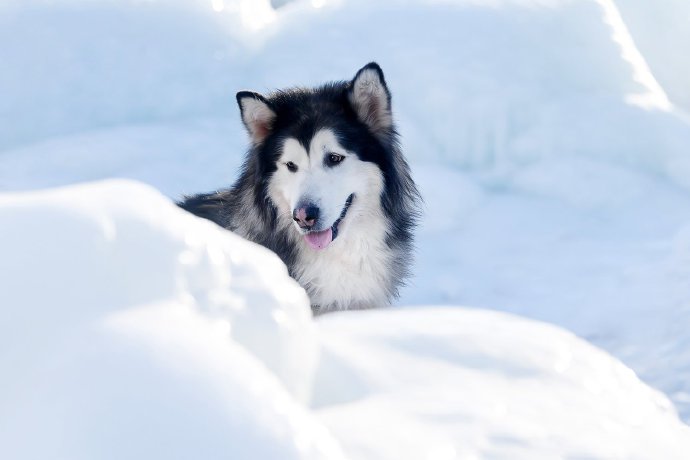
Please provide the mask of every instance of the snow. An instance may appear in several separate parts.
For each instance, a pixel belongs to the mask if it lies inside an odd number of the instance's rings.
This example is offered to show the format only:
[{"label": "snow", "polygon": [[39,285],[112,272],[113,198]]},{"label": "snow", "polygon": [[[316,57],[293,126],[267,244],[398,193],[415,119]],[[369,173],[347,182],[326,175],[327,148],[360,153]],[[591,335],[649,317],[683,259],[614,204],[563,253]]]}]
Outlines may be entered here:
[{"label": "snow", "polygon": [[287,274],[286,269],[275,254],[184,213],[150,187],[125,181],[110,181],[42,192],[3,195],[0,199],[2,301],[3,315],[0,324],[0,359],[3,375],[0,396],[0,457],[17,459],[50,458],[227,458],[229,453],[240,458],[342,459],[337,443],[300,402],[308,397],[317,356],[317,337],[306,294]]},{"label": "snow", "polygon": [[690,449],[690,429],[679,420],[669,399],[641,382],[634,372],[609,355],[560,328],[496,312],[455,307],[407,308],[326,315],[314,323],[307,298],[274,254],[184,212],[151,187],[132,181],[113,180],[42,191],[3,194],[0,198],[3,304],[0,326],[0,363],[4,376],[0,389],[0,457],[18,459],[53,458],[260,458],[264,459],[425,458],[572,458],[681,459]]},{"label": "snow", "polygon": [[[231,319],[234,324],[233,337],[256,354],[296,393],[304,396],[308,391],[303,375],[313,366],[313,324],[306,294],[295,282],[286,280],[286,269],[271,251],[248,244],[238,248],[221,239],[212,240],[219,232],[215,225],[190,217],[180,221],[178,209],[165,197],[151,192],[150,187],[115,181],[96,186],[84,185],[44,192],[2,195],[0,202],[3,208],[0,226],[3,230],[4,257],[2,279],[6,285],[3,294],[6,303],[18,310],[14,319],[28,325],[36,318],[31,306],[51,304],[50,315],[33,333],[41,335],[74,321],[91,321],[94,315],[107,314],[130,306],[160,301],[192,302],[209,315]],[[27,337],[22,327],[8,331],[10,342],[31,342],[35,337]],[[282,309],[252,309],[245,304],[247,296],[255,303],[273,306],[279,298]],[[69,266],[57,270],[67,260]],[[243,240],[231,234],[231,240]]]},{"label": "snow", "polygon": [[[268,1],[0,0],[0,229],[0,358],[12,379],[0,378],[0,446],[44,459],[63,437],[65,458],[136,458],[134,452],[195,449],[195,457],[262,445],[267,459],[282,450],[285,458],[337,458],[341,450],[353,458],[686,458],[688,431],[673,412],[690,421],[690,155],[687,74],[689,4],[683,1],[594,0],[288,1],[273,11]],[[263,90],[347,78],[368,61],[378,60],[387,76],[405,151],[425,200],[425,216],[418,235],[415,275],[398,304],[417,307],[310,319],[305,299],[272,255],[181,213],[151,187],[172,198],[229,185],[236,175],[247,142],[233,98],[237,89]],[[34,190],[115,177],[134,179],[150,186],[114,181],[38,192]],[[576,364],[555,366],[560,350],[569,350]],[[114,432],[133,440],[129,447],[115,442]],[[461,304],[509,313],[459,308]]]},{"label": "snow", "polygon": [[687,82],[690,77],[690,65],[686,57],[686,52],[690,44],[690,30],[687,26],[690,21],[690,13],[685,0],[664,0],[662,9],[650,2],[643,0],[618,0],[616,3],[625,22],[631,31],[640,50],[644,55],[655,76],[662,85],[672,101],[686,111],[690,110],[690,89]]},{"label": "snow", "polygon": [[[324,342],[324,357],[316,382],[315,400],[319,416],[343,444],[351,458],[418,459],[422,458],[523,459],[577,458],[684,458],[689,450],[688,427],[678,424],[668,400],[639,381],[632,371],[593,346],[557,328],[495,312],[448,307],[331,315],[320,321]],[[342,384],[354,380],[358,385]]]}]

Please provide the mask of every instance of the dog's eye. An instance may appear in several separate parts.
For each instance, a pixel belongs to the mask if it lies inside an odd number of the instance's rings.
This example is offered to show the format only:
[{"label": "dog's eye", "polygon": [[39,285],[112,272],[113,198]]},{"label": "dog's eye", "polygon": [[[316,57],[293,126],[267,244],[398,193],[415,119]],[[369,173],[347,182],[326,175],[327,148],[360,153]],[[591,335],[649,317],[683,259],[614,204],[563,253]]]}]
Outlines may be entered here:
[{"label": "dog's eye", "polygon": [[290,172],[296,172],[298,169],[297,165],[295,163],[291,162],[290,162],[285,163],[285,164],[287,168]]},{"label": "dog's eye", "polygon": [[328,166],[334,166],[338,164],[344,160],[345,156],[343,155],[338,154],[334,153],[329,153],[326,158],[326,162]]}]

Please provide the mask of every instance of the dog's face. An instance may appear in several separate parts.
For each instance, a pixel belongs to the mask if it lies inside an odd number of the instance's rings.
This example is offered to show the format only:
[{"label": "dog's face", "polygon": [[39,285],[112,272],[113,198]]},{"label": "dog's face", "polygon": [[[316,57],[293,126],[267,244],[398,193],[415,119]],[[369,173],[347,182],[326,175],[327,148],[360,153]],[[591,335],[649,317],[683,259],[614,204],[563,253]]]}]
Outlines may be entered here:
[{"label": "dog's face", "polygon": [[276,208],[280,218],[291,220],[294,231],[303,236],[305,242],[313,251],[328,248],[338,238],[345,240],[351,227],[366,228],[368,221],[381,212],[380,198],[384,185],[381,162],[389,161],[381,144],[391,132],[390,96],[380,69],[376,64],[370,64],[359,71],[352,81],[318,89],[279,93],[267,99],[255,93],[241,92],[238,97],[243,119],[252,139],[256,158],[269,178],[264,191]]},{"label": "dog's face", "polygon": [[[378,166],[371,162],[362,161],[356,152],[350,151],[340,143],[334,131],[328,128],[322,128],[317,131],[306,147],[295,138],[289,137],[284,140],[276,170],[269,184],[269,195],[281,213],[290,213],[296,231],[304,235],[305,242],[313,249],[318,250],[326,248],[339,236],[347,232],[347,228],[351,222],[366,219],[366,214],[376,203],[381,192],[383,180]],[[356,222],[360,226],[366,222]]]}]

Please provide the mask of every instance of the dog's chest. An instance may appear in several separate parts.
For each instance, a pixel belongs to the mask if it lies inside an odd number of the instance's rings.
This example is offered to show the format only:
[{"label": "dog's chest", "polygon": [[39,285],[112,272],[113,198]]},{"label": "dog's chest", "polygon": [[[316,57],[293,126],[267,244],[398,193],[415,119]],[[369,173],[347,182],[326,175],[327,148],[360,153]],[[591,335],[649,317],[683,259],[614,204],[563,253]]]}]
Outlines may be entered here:
[{"label": "dog's chest", "polygon": [[374,308],[388,305],[392,283],[391,262],[392,254],[385,242],[385,232],[383,228],[376,228],[368,232],[352,233],[342,241],[336,241],[333,246],[321,251],[315,251],[303,246],[299,256],[295,272],[297,280],[307,291],[313,305],[319,306],[319,312],[335,310]]}]

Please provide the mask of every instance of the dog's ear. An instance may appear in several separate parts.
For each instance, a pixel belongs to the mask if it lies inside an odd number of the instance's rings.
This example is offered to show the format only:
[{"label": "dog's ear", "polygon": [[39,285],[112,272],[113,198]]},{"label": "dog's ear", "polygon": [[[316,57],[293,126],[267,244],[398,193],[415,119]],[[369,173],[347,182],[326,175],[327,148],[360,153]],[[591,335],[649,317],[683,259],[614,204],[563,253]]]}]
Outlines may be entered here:
[{"label": "dog's ear", "polygon": [[377,63],[373,62],[368,64],[359,70],[350,84],[348,88],[348,95],[349,101],[361,122],[366,124],[375,135],[385,134],[392,127],[391,98],[390,93],[385,82],[383,71]]},{"label": "dog's ear", "polygon": [[241,112],[242,120],[249,133],[253,143],[256,145],[261,144],[270,133],[275,119],[276,115],[269,102],[260,94],[248,91],[242,91],[237,93],[236,97]]}]

